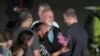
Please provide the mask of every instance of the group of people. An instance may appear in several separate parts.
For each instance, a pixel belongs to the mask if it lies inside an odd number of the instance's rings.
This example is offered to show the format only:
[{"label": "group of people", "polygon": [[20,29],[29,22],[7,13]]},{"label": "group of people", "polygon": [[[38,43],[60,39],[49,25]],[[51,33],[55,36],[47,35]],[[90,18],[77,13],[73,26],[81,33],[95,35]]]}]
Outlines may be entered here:
[{"label": "group of people", "polygon": [[[85,52],[87,47],[87,34],[86,32],[78,23],[76,12],[73,8],[69,8],[63,13],[64,21],[69,27],[67,32],[66,35],[67,36],[64,36],[60,28],[60,27],[57,22],[54,21],[54,14],[51,8],[48,4],[44,3],[40,3],[42,4],[39,4],[38,11],[38,15],[40,19],[36,21],[33,21],[33,18],[31,12],[25,8],[23,10],[25,11],[21,11],[18,16],[18,21],[15,22],[17,22],[17,26],[12,27],[8,27],[9,25],[9,22],[7,25],[7,30],[4,30],[0,32],[0,56],[85,56]],[[14,9],[16,10],[16,8],[18,9],[18,7],[15,7]],[[17,28],[15,29],[12,28]],[[3,50],[8,50],[6,51]],[[9,28],[9,32],[8,30]]]}]

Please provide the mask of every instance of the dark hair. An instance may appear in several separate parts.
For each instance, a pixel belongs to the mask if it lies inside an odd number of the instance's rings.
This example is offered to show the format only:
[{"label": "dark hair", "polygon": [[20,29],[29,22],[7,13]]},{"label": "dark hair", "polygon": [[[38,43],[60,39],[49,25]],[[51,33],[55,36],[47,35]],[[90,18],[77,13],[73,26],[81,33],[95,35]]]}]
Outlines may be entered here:
[{"label": "dark hair", "polygon": [[45,26],[46,24],[42,22],[38,22],[40,23],[36,23],[32,28],[32,30],[36,31],[36,32],[40,31],[40,30],[44,24]]},{"label": "dark hair", "polygon": [[12,31],[11,31],[7,29],[6,29],[0,32],[0,42],[4,42],[10,40],[12,40],[13,36],[13,35]]},{"label": "dark hair", "polygon": [[26,21],[31,13],[30,11],[26,10],[24,11],[22,11],[19,15],[19,23],[18,21],[19,25],[23,22]]},{"label": "dark hair", "polygon": [[[23,30],[23,31],[19,33],[18,37],[15,43],[12,47],[11,49],[13,53],[14,54],[19,48],[23,48],[21,49],[26,50],[28,40],[30,40],[33,36],[33,32],[28,30]],[[24,52],[24,54],[25,54],[25,53]]]},{"label": "dark hair", "polygon": [[76,17],[76,13],[75,9],[71,8],[69,8],[63,13],[67,16]]},{"label": "dark hair", "polygon": [[42,6],[45,8],[43,9],[51,9],[50,5],[46,3],[41,3],[40,2],[39,7]]}]

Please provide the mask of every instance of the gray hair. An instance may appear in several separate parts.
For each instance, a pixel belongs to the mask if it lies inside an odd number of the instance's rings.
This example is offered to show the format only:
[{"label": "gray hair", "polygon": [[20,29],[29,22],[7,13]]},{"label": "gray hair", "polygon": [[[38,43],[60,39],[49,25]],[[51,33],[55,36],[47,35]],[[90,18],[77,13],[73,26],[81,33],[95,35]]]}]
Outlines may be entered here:
[{"label": "gray hair", "polygon": [[50,5],[46,3],[41,3],[40,2],[39,7],[42,6],[45,8],[43,9],[51,9]]},{"label": "gray hair", "polygon": [[19,19],[18,26],[22,25],[20,24],[27,20],[29,16],[31,13],[30,11],[26,10],[27,11],[22,11],[19,15]]}]

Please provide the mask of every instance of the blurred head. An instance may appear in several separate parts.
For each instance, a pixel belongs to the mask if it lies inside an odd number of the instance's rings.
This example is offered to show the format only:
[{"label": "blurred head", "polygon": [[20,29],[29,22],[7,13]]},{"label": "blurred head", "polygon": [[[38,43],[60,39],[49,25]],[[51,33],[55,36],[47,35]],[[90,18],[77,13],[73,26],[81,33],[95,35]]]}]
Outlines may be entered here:
[{"label": "blurred head", "polygon": [[19,33],[16,43],[19,47],[26,48],[27,46],[31,46],[32,45],[34,36],[33,37],[33,32],[29,30],[23,30],[23,31]]},{"label": "blurred head", "polygon": [[40,18],[41,20],[42,18],[42,12],[47,9],[51,9],[49,5],[46,3],[40,3],[38,9],[38,15]]},{"label": "blurred head", "polygon": [[35,30],[42,38],[48,31],[48,27],[50,27],[46,24],[42,22],[38,22],[40,23],[35,24],[33,28],[31,29]]},{"label": "blurred head", "polygon": [[43,16],[43,20],[41,21],[47,24],[47,25],[52,26],[54,19],[54,15],[52,10],[50,9],[46,9],[48,10],[44,10],[42,14]]},{"label": "blurred head", "polygon": [[32,14],[28,11],[24,11],[20,13],[19,18],[20,18],[19,25],[25,27],[30,27],[32,23],[33,19]]},{"label": "blurred head", "polygon": [[7,29],[0,32],[0,43],[5,43],[7,48],[10,48],[12,44],[13,40],[11,39],[13,39],[13,35],[12,31],[11,31]]},{"label": "blurred head", "polygon": [[72,24],[77,22],[77,20],[76,11],[72,8],[67,9],[63,14],[65,24],[66,22],[68,26]]}]

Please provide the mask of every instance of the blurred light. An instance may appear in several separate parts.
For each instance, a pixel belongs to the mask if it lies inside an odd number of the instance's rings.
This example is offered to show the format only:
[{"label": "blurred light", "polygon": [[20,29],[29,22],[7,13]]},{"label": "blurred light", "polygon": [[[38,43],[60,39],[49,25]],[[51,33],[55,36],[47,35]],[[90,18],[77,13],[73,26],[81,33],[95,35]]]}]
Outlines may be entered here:
[{"label": "blurred light", "polygon": [[86,6],[85,9],[88,10],[100,10],[100,6]]}]

